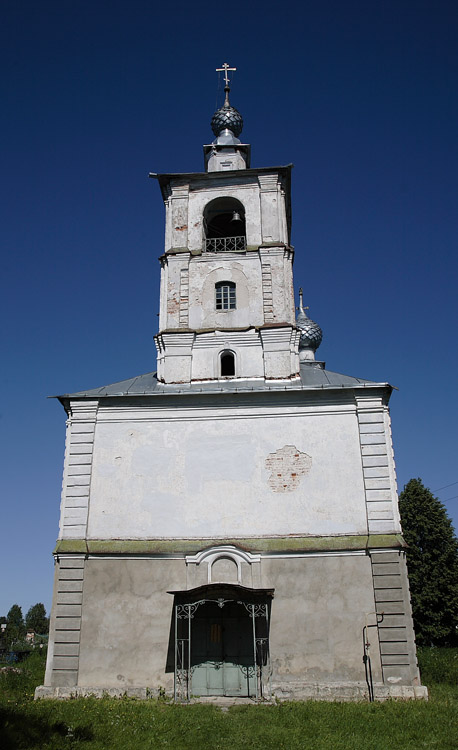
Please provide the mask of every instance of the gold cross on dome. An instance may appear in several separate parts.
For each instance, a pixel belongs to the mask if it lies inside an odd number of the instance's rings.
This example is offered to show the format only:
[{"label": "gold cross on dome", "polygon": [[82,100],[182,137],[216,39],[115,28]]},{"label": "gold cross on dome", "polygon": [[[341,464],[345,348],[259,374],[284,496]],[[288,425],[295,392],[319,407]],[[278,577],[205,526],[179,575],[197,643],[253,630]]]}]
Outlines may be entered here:
[{"label": "gold cross on dome", "polygon": [[228,72],[231,71],[236,71],[236,67],[230,67],[228,63],[224,63],[221,68],[217,69],[216,68],[216,72],[224,72],[224,76],[225,84],[227,87],[229,84]]}]

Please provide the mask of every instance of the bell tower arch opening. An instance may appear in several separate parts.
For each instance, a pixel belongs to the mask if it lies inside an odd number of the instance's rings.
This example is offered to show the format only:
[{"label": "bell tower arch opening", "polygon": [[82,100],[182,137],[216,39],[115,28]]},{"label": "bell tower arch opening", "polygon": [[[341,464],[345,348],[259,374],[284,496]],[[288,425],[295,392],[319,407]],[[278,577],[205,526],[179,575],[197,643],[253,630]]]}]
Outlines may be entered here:
[{"label": "bell tower arch opening", "polygon": [[220,197],[209,202],[204,210],[203,222],[204,232],[204,252],[211,252],[242,252],[246,250],[246,234],[245,211],[242,203],[237,199],[230,197]]}]

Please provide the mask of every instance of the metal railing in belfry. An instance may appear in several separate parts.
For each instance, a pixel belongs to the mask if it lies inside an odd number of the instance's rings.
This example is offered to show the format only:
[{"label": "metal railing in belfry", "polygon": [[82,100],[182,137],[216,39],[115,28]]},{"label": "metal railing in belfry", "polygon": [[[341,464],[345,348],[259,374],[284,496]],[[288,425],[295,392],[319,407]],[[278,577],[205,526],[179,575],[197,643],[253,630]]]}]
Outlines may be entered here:
[{"label": "metal railing in belfry", "polygon": [[205,252],[238,252],[246,250],[246,236],[238,236],[236,237],[226,237],[210,238],[205,240]]}]

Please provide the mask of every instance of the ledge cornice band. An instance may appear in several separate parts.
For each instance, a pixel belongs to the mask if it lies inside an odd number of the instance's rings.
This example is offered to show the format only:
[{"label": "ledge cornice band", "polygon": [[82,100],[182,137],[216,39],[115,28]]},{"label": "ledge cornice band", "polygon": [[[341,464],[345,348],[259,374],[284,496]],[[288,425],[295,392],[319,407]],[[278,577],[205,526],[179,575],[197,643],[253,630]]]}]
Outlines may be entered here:
[{"label": "ledge cornice band", "polygon": [[249,552],[270,553],[343,551],[396,548],[402,549],[408,547],[401,534],[372,534],[368,535],[322,537],[312,536],[244,538],[223,539],[217,538],[183,539],[168,540],[164,539],[120,539],[108,540],[64,539],[58,540],[53,554],[123,554],[127,555],[162,554],[192,554],[213,546],[218,546],[222,544],[233,545]]}]

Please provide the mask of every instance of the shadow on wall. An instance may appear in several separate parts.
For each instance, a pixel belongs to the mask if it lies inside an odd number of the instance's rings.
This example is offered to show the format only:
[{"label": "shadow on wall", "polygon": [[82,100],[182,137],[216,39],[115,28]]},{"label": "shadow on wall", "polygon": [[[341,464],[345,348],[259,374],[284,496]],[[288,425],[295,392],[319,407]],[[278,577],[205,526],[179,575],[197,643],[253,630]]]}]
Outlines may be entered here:
[{"label": "shadow on wall", "polygon": [[169,637],[168,646],[165,669],[165,673],[174,673],[175,667],[175,618],[174,614],[175,610],[174,601],[173,599],[173,604],[171,608],[170,621]]}]

